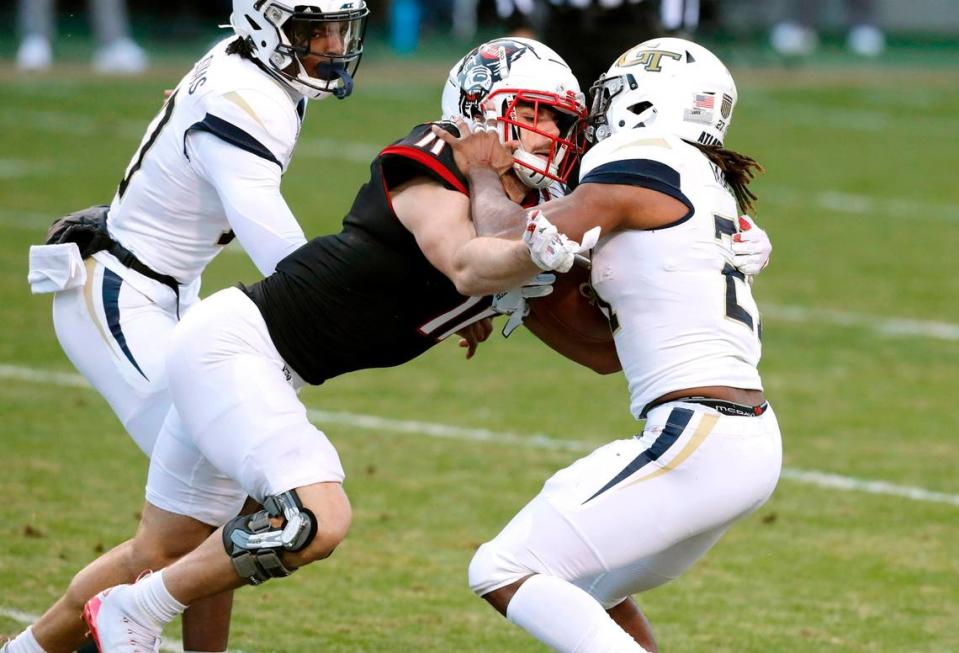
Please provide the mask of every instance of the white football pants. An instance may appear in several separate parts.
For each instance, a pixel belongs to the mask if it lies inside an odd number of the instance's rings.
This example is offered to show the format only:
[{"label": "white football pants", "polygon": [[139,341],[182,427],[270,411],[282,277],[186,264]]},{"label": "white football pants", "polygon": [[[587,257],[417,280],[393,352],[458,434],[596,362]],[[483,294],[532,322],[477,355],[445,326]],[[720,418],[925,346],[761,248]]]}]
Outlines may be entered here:
[{"label": "white football pants", "polygon": [[[166,351],[171,334],[178,321],[176,298],[172,290],[135,272],[123,269],[123,278],[116,271],[119,265],[111,256],[110,269],[94,258],[86,259],[87,279],[85,286],[55,293],[53,304],[53,321],[58,340],[70,361],[107,401],[127,431],[142,451],[149,456],[170,405],[165,368]],[[196,299],[193,293],[192,298],[181,303],[180,312],[185,313]]]},{"label": "white football pants", "polygon": [[167,364],[170,393],[174,405],[163,425],[152,457],[147,485],[147,500],[157,507],[219,527],[238,513],[247,495],[261,502],[267,497],[319,482],[342,482],[345,475],[337,453],[327,437],[311,423],[296,391],[305,384],[278,354],[258,307],[238,288],[228,288],[205,299],[184,318],[173,334]]},{"label": "white football pants", "polygon": [[607,609],[617,605],[629,595],[651,589],[677,577],[706,553],[732,523],[761,506],[774,490],[781,470],[781,436],[772,408],[759,417],[725,417],[713,409],[692,403],[672,402],[651,410],[642,436],[609,443],[552,476],[540,491],[492,541],[480,546],[469,568],[470,588],[480,596],[534,573],[561,578],[585,590]]}]

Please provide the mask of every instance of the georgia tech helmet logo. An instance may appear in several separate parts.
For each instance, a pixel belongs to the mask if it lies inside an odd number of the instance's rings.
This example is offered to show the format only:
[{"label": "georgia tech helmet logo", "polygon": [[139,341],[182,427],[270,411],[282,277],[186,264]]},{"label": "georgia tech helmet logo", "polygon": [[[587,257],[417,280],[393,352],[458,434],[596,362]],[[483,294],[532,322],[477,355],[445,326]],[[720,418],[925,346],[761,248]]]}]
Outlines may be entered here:
[{"label": "georgia tech helmet logo", "polygon": [[662,72],[661,63],[664,58],[682,61],[684,56],[679,53],[663,50],[643,49],[638,51],[634,49],[626,52],[617,60],[617,65],[621,67],[626,67],[638,65],[642,65],[648,72]]},{"label": "georgia tech helmet logo", "polygon": [[494,84],[506,78],[514,62],[527,52],[537,54],[530,46],[510,39],[499,39],[482,45],[465,57],[457,75],[460,92],[459,108],[463,116],[478,116],[480,103],[485,99]]}]

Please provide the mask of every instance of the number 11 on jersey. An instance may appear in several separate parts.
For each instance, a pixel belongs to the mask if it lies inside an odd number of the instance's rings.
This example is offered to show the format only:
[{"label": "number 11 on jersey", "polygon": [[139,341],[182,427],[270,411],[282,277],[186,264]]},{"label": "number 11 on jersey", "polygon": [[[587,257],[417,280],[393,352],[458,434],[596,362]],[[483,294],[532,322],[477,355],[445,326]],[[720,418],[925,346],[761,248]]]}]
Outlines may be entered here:
[{"label": "number 11 on jersey", "polygon": [[439,157],[446,145],[444,141],[440,140],[437,136],[431,133],[429,133],[414,145],[423,149],[427,149],[431,151],[433,155]]}]

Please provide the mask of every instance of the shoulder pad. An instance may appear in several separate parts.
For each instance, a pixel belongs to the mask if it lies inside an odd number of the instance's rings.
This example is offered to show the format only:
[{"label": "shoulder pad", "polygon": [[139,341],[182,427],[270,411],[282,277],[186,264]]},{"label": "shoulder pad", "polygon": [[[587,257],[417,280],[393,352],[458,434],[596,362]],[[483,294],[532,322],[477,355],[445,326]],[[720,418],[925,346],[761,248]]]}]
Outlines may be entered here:
[{"label": "shoulder pad", "polygon": [[[468,182],[456,165],[452,150],[445,142],[431,132],[434,124],[457,136],[459,132],[455,125],[448,121],[416,125],[406,137],[397,141],[383,150],[378,157],[387,183],[391,187],[413,176],[410,172],[411,167],[416,168],[416,173],[436,179],[449,189],[468,194]],[[401,169],[407,172],[400,173]]]},{"label": "shoulder pad", "polygon": [[208,96],[205,103],[206,116],[189,130],[197,129],[213,133],[233,144],[277,163],[285,169],[292,155],[299,129],[299,123],[295,107],[290,99],[275,98],[258,90],[240,89],[213,96]]},{"label": "shoulder pad", "polygon": [[581,181],[593,170],[605,164],[632,159],[645,159],[662,162],[673,167],[678,167],[685,152],[686,145],[679,139],[673,135],[646,129],[639,129],[615,134],[592,147],[582,159],[580,175]]},{"label": "shoulder pad", "polygon": [[[259,154],[263,151],[269,153],[265,158],[276,161],[284,170],[289,163],[299,131],[300,118],[295,101],[283,86],[250,61],[239,56],[226,54],[226,44],[232,39],[227,39],[215,46],[208,55],[199,61],[185,80],[189,95],[193,97],[198,123],[187,130],[204,129],[222,137],[224,133],[235,133],[238,138],[224,138],[229,142]],[[219,131],[205,128],[203,122],[212,116],[211,123],[218,123]],[[249,140],[250,148],[244,145]]]},{"label": "shoulder pad", "polygon": [[691,213],[693,206],[683,190],[683,174],[689,154],[688,145],[672,135],[664,135],[644,129],[640,129],[615,135],[602,141],[591,149],[583,159],[580,177],[580,185],[589,183],[625,185],[647,188],[671,196],[685,204]]}]

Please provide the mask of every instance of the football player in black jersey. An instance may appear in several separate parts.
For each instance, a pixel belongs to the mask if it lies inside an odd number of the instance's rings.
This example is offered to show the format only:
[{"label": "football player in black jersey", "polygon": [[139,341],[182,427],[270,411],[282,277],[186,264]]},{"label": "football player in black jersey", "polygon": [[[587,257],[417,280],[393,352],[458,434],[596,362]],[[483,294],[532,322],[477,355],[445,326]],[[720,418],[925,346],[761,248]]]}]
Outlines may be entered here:
[{"label": "football player in black jersey", "polygon": [[[167,364],[174,405],[156,445],[147,486],[147,502],[132,550],[205,527],[212,535],[177,563],[134,584],[115,587],[89,601],[84,614],[103,651],[132,651],[130,623],[138,646],[152,651],[164,624],[194,601],[247,583],[258,584],[328,556],[345,536],[351,521],[351,507],[342,486],[344,474],[336,451],[325,435],[311,424],[295,391],[305,383],[314,384],[353,370],[397,365],[412,359],[455,332],[465,333],[471,348],[489,332],[483,327],[462,331],[494,315],[492,294],[522,286],[528,275],[502,274],[501,269],[514,268],[512,242],[500,238],[475,239],[465,178],[457,168],[449,147],[424,123],[381,152],[372,163],[369,181],[360,189],[340,233],[314,239],[279,263],[273,275],[247,288],[234,288],[216,293],[190,312],[177,328]],[[460,115],[474,120],[487,111],[501,118],[505,135],[515,143],[515,166],[503,179],[509,197],[528,206],[564,192],[563,186],[580,152],[585,103],[577,82],[559,56],[538,42],[503,38],[474,49],[451,73]],[[533,225],[525,234],[526,254],[541,270],[569,270],[580,247],[553,230]],[[248,495],[264,507],[253,515],[235,517]],[[457,131],[451,123],[440,123],[443,129]]]}]

